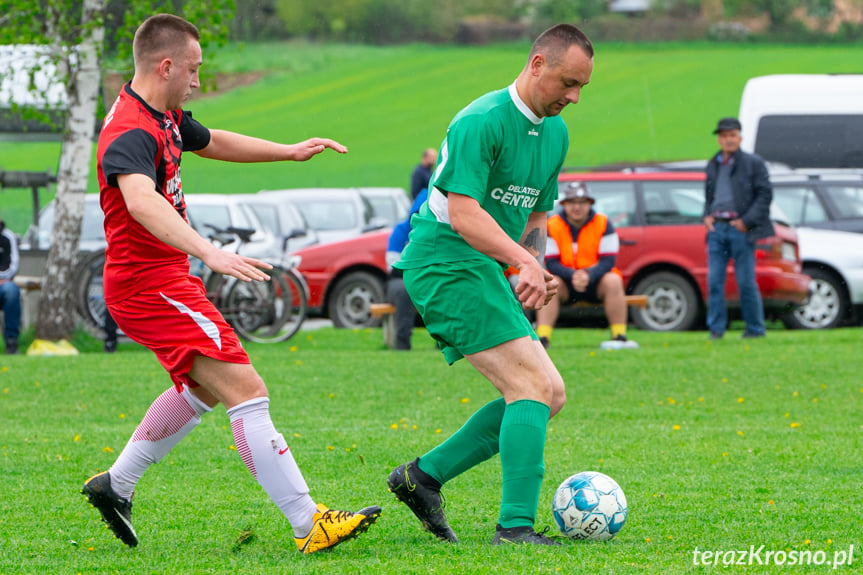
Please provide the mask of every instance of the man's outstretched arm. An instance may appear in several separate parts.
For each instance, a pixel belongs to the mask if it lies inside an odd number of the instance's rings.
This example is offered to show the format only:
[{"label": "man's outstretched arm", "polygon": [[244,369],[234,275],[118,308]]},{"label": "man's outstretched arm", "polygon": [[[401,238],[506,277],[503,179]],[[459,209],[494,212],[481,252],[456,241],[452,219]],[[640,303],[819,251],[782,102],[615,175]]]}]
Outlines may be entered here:
[{"label": "man's outstretched arm", "polygon": [[194,152],[200,156],[210,159],[244,163],[259,162],[292,161],[305,161],[329,148],[339,153],[347,153],[347,147],[333,140],[324,138],[313,138],[294,144],[281,144],[271,141],[222,130],[210,130],[210,142],[206,147]]}]

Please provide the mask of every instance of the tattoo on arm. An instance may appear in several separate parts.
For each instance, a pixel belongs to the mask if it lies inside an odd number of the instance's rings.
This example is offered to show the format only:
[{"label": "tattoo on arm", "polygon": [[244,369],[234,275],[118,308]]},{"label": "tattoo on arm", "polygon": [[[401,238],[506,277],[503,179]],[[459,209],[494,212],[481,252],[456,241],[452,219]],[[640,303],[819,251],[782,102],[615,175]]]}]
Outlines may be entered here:
[{"label": "tattoo on arm", "polygon": [[531,229],[526,230],[519,243],[523,247],[536,258],[541,266],[545,269],[545,257],[547,234],[547,230],[542,227],[536,227]]}]

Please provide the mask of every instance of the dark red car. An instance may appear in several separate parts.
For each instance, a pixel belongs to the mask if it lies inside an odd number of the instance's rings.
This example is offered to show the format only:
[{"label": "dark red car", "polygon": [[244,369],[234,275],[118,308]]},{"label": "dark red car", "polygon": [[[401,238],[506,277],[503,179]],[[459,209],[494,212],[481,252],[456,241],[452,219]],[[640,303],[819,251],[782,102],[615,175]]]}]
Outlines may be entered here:
[{"label": "dark red car", "polygon": [[[649,304],[643,309],[632,308],[632,319],[640,328],[657,331],[687,330],[696,327],[704,313],[707,296],[707,271],[706,230],[702,222],[704,201],[704,172],[647,171],[643,172],[563,172],[558,179],[560,184],[576,181],[585,182],[597,200],[594,209],[607,215],[616,228],[620,241],[617,265],[623,275],[625,289],[628,294],[646,294]],[[756,247],[756,276],[767,316],[780,317],[805,301],[808,296],[809,276],[802,274],[796,232],[786,225],[774,222],[776,235],[759,241]],[[728,271],[726,293],[729,308],[740,307],[732,264]]]},{"label": "dark red car", "polygon": [[336,327],[358,328],[379,325],[381,320],[371,317],[369,310],[369,303],[385,301],[386,262],[385,255],[390,229],[368,232],[350,239],[329,243],[312,245],[293,253],[302,257],[299,270],[306,279],[309,289],[308,307],[311,315],[329,317]]}]

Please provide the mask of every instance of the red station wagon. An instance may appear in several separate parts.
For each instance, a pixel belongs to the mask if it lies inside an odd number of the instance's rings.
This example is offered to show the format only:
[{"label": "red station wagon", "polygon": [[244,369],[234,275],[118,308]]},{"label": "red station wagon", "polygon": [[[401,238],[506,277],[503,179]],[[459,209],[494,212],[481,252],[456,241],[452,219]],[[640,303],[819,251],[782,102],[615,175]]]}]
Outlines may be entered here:
[{"label": "red station wagon", "polygon": [[[707,272],[706,229],[702,223],[704,200],[704,172],[563,172],[558,179],[560,185],[575,181],[585,182],[596,199],[595,210],[606,214],[614,225],[621,242],[616,265],[623,275],[625,289],[628,294],[646,294],[649,304],[643,309],[632,308],[631,320],[642,329],[658,331],[686,330],[701,326],[707,299]],[[774,223],[776,235],[759,241],[756,247],[756,275],[766,314],[770,317],[780,317],[805,301],[808,295],[809,277],[802,273],[795,231],[784,224]],[[729,308],[740,307],[732,263],[728,270],[726,293]]]}]

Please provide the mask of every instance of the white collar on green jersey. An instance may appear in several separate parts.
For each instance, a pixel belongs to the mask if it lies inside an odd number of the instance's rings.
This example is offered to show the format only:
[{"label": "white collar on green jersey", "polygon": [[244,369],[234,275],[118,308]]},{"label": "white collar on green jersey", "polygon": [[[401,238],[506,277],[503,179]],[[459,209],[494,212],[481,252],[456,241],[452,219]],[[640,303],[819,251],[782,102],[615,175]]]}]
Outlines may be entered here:
[{"label": "white collar on green jersey", "polygon": [[510,96],[519,111],[530,121],[534,124],[540,124],[543,122],[543,118],[537,117],[523,101],[518,94],[516,87],[516,82],[513,82],[508,88]]}]

